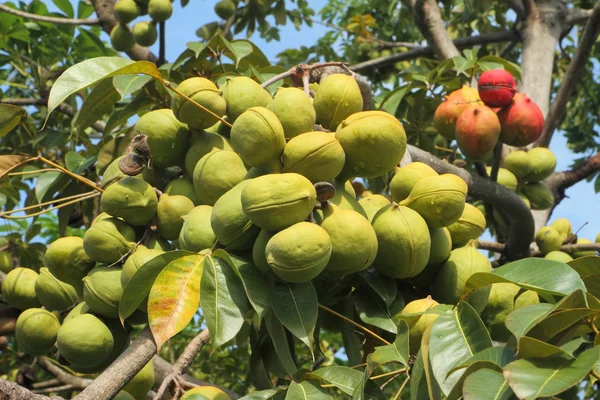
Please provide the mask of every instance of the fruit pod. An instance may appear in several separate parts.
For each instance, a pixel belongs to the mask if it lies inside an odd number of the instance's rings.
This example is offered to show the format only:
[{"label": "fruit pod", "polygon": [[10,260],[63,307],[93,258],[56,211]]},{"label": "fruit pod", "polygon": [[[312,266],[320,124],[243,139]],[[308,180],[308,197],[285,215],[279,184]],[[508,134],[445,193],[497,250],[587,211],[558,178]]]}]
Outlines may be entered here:
[{"label": "fruit pod", "polygon": [[201,387],[197,387],[187,391],[184,393],[180,400],[193,400],[197,398],[204,398],[212,400],[232,400],[226,393],[215,387],[209,386],[203,386]]},{"label": "fruit pod", "polygon": [[202,157],[196,165],[193,175],[193,180],[195,191],[202,204],[213,206],[217,200],[225,193],[243,180],[247,172],[246,168],[242,160],[235,152],[224,150],[217,150],[209,153]]},{"label": "fruit pod", "polygon": [[544,259],[566,263],[573,261],[573,257],[567,253],[560,251],[552,251],[547,253],[544,257]]},{"label": "fruit pod", "polygon": [[152,259],[164,253],[164,251],[157,249],[150,249],[143,245],[138,245],[135,250],[127,259],[123,264],[123,266],[120,277],[121,285],[123,289],[124,289],[131,278],[139,268]]},{"label": "fruit pod", "polygon": [[226,111],[226,105],[225,101],[221,95],[221,92],[214,83],[205,78],[194,77],[182,81],[176,89],[217,116],[212,115],[179,95],[175,94],[171,102],[171,107],[176,118],[183,123],[194,129],[202,129],[209,128],[220,120],[215,116],[222,117]]},{"label": "fruit pod", "polygon": [[416,276],[425,268],[429,259],[431,243],[429,231],[425,220],[416,212],[407,207],[400,206],[395,203],[380,210],[375,216],[372,223],[378,242],[378,250],[375,262],[376,269],[383,274],[394,279],[401,279]]},{"label": "fruit pod", "polygon": [[222,150],[233,151],[228,139],[225,138],[219,134],[206,131],[192,131],[191,142],[191,146],[185,155],[185,169],[189,176],[193,176],[194,170],[197,163],[203,156],[213,151]]},{"label": "fruit pod", "polygon": [[544,117],[539,107],[525,94],[517,93],[511,102],[508,106],[498,111],[498,116],[501,126],[500,140],[504,143],[511,146],[521,147],[526,146],[534,142],[538,139],[542,132],[544,121]]},{"label": "fruit pod", "polygon": [[390,190],[392,201],[399,202],[407,198],[415,185],[419,181],[423,178],[430,176],[438,176],[437,172],[428,165],[420,162],[413,162],[405,166],[397,169],[393,178],[390,184]]},{"label": "fruit pod", "polygon": [[78,296],[76,289],[72,286],[59,280],[49,272],[48,268],[40,268],[40,273],[35,282],[35,293],[40,303],[49,311],[60,311],[65,310],[77,302]]},{"label": "fruit pod", "polygon": [[147,142],[151,152],[151,162],[153,166],[164,168],[182,164],[182,161],[189,146],[189,132],[187,126],[178,121],[175,117],[171,109],[161,109],[151,111],[141,116],[135,126],[135,131],[147,136]]},{"label": "fruit pod", "polygon": [[152,20],[158,22],[163,22],[167,20],[171,17],[173,10],[172,5],[170,0],[150,0],[148,3],[148,13]]},{"label": "fruit pod", "polygon": [[551,191],[543,184],[538,182],[539,183],[528,183],[524,185],[521,189],[523,194],[529,199],[531,206],[531,210],[544,210],[549,208],[553,205],[554,201],[554,197]]},{"label": "fruit pod", "polygon": [[61,356],[71,364],[81,367],[90,367],[101,363],[113,349],[115,341],[109,328],[98,318],[90,314],[83,314],[74,317],[64,322],[58,331],[56,345]]},{"label": "fruit pod", "polygon": [[563,243],[567,241],[572,235],[573,234],[572,227],[572,226],[569,220],[565,218],[559,218],[551,223],[550,226],[557,230],[557,231],[560,235]]},{"label": "fruit pod", "polygon": [[107,217],[93,222],[91,227],[85,232],[83,240],[83,248],[87,256],[95,262],[111,264],[117,261],[132,248],[136,245],[136,237],[135,230],[129,225],[119,219],[108,216]]},{"label": "fruit pod", "polygon": [[341,181],[337,179],[332,181],[335,191],[334,196],[327,201],[337,206],[342,209],[347,209],[356,211],[362,215],[367,219],[367,215],[365,211],[362,207],[357,199],[356,193],[353,186],[351,181]]},{"label": "fruit pod", "polygon": [[433,121],[435,128],[439,134],[448,140],[454,140],[456,123],[459,115],[472,104],[483,104],[476,89],[464,85],[461,89],[454,91],[447,96],[444,100],[437,108],[433,117]]},{"label": "fruit pod", "polygon": [[368,219],[371,223],[378,211],[387,206],[391,204],[389,200],[385,196],[378,194],[374,194],[367,197],[361,198],[358,202],[366,214]]},{"label": "fruit pod", "polygon": [[34,356],[41,355],[49,351],[53,348],[57,338],[57,333],[60,327],[60,323],[54,314],[46,310],[39,308],[30,308],[19,315],[16,322],[15,329],[15,337],[20,350],[30,355]]},{"label": "fruit pod", "polygon": [[[596,255],[596,251],[592,250],[585,250],[581,251],[574,252],[572,254],[573,257],[576,258],[588,256],[594,256]],[[589,240],[584,238],[578,238],[576,242],[576,244],[589,244],[593,243]]]},{"label": "fruit pod", "polygon": [[33,308],[37,308],[42,306],[36,296],[35,287],[35,283],[39,275],[34,270],[27,268],[19,267],[10,271],[3,279],[1,287],[1,292],[3,300],[10,305],[21,310],[25,310]]},{"label": "fruit pod", "polygon": [[216,241],[216,237],[211,226],[211,216],[213,207],[205,205],[194,207],[189,213],[182,217],[183,223],[179,236],[179,244],[182,249],[185,250],[196,252],[212,247]]},{"label": "fruit pod", "polygon": [[120,0],[115,3],[113,10],[114,16],[116,20],[122,24],[127,24],[137,18],[140,14],[140,6],[133,0]]},{"label": "fruit pod", "polygon": [[164,193],[160,196],[157,208],[157,216],[156,221],[159,234],[165,239],[170,240],[174,240],[178,239],[184,222],[182,218],[190,212],[194,207],[193,202],[185,196],[171,195]]},{"label": "fruit pod", "polygon": [[[56,240],[49,245],[44,256],[46,265],[50,273],[58,279],[71,285],[75,288],[78,294],[82,294],[82,286],[81,279],[94,267],[95,263],[86,253],[84,247],[84,241],[81,237],[67,236]],[[101,213],[93,223],[103,216],[110,218],[106,213]]]},{"label": "fruit pod", "polygon": [[105,266],[98,266],[90,271],[87,276],[83,279],[84,286],[83,291],[83,298],[88,306],[94,313],[111,318],[118,318],[118,312],[119,302],[123,293],[123,288],[121,284],[121,280],[122,266],[115,266],[108,268]]},{"label": "fruit pod", "polygon": [[228,78],[222,89],[223,96],[226,102],[227,114],[232,123],[245,111],[252,107],[265,107],[271,102],[272,98],[270,94],[255,81],[247,77],[236,77],[234,78]]},{"label": "fruit pod", "polygon": [[313,103],[316,115],[316,121],[325,128],[331,131],[335,131],[339,124],[344,120],[353,114],[360,112],[363,107],[363,101],[359,86],[356,81],[352,76],[343,74],[331,74],[320,81],[318,88],[315,94]]},{"label": "fruit pod", "polygon": [[557,230],[550,226],[545,226],[536,232],[535,237],[535,241],[539,249],[544,255],[550,252],[554,251],[558,251],[562,245],[563,241],[561,235]]},{"label": "fruit pod", "polygon": [[135,40],[139,45],[148,47],[153,45],[156,41],[158,37],[158,33],[156,25],[153,21],[142,21],[135,24],[132,29]]},{"label": "fruit pod", "polygon": [[529,160],[528,153],[519,149],[518,151],[513,151],[507,155],[504,159],[504,164],[505,168],[511,172],[520,180],[525,178],[532,170],[532,166]]},{"label": "fruit pod", "polygon": [[126,177],[111,185],[102,193],[100,200],[100,207],[102,211],[112,216],[121,218],[128,223],[135,226],[142,226],[147,224],[156,214],[158,200],[157,195],[153,187],[143,180],[133,177]]},{"label": "fruit pod", "polygon": [[480,105],[471,105],[460,114],[457,120],[455,130],[455,135],[457,143],[461,151],[467,158],[476,159],[487,156],[495,147],[500,134],[500,124],[497,115],[488,107]]},{"label": "fruit pod", "polygon": [[466,203],[461,217],[454,223],[448,226],[447,228],[451,236],[453,247],[461,247],[467,244],[471,240],[476,239],[484,233],[486,226],[486,219],[482,212],[471,204]]},{"label": "fruit pod", "polygon": [[[438,314],[429,313],[431,314],[425,314],[415,317],[409,317],[411,321],[409,325],[409,336],[410,354],[416,355],[421,347],[421,340],[426,329],[433,324],[438,317]],[[414,300],[407,304],[398,316],[396,317],[401,320],[404,315],[425,312],[439,305],[439,303],[432,299],[430,295],[427,298]]]},{"label": "fruit pod", "polygon": [[529,150],[527,153],[528,162],[531,167],[530,172],[523,178],[530,182],[539,182],[549,177],[555,170],[557,162],[556,158],[553,152],[546,148],[539,147]]},{"label": "fruit pod", "polygon": [[515,95],[517,88],[516,82],[513,76],[508,72],[504,70],[497,69],[483,72],[478,81],[478,89],[479,95],[484,104],[490,107],[503,107],[509,105]]},{"label": "fruit pod", "polygon": [[232,0],[220,0],[215,4],[214,9],[215,12],[221,19],[226,20],[230,18],[235,12],[237,8],[236,3]]},{"label": "fruit pod", "polygon": [[314,183],[322,181],[332,181],[343,170],[345,159],[344,151],[341,145],[333,134],[322,132],[308,132],[299,135],[290,140],[285,146],[282,157],[282,172],[294,172],[304,176]]},{"label": "fruit pod", "polygon": [[134,35],[126,24],[116,24],[110,33],[111,44],[113,48],[117,51],[127,51],[131,49],[136,43]]},{"label": "fruit pod", "polygon": [[340,123],[335,134],[343,149],[346,157],[344,167],[338,178],[342,180],[356,177],[371,178],[380,176],[393,169],[401,160],[405,154],[407,141],[406,134],[402,125],[393,115],[380,111],[365,111],[353,114]]},{"label": "fruit pod", "polygon": [[301,134],[313,131],[316,117],[311,98],[302,90],[297,88],[285,88],[279,87],[272,101],[268,104],[267,108],[274,112],[284,128],[284,134],[287,139],[293,138]]},{"label": "fruit pod", "polygon": [[194,188],[192,180],[185,177],[172,180],[165,188],[164,194],[173,195],[179,195],[184,196],[191,200],[195,206],[200,206],[200,200],[197,195]]},{"label": "fruit pod", "polygon": [[326,231],[318,225],[307,222],[299,222],[273,236],[268,242],[265,249],[265,254],[269,267],[278,277],[287,282],[296,283],[304,282],[313,279],[323,271],[330,259],[332,250],[331,241]]}]

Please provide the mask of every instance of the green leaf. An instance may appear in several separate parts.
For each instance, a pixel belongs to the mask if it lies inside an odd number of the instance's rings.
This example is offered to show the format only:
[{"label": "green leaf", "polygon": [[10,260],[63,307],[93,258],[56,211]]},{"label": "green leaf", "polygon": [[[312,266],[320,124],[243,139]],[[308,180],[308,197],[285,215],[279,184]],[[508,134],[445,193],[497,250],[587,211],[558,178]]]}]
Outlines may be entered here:
[{"label": "green leaf", "polygon": [[112,84],[120,96],[120,100],[131,94],[143,88],[148,82],[152,80],[152,77],[147,75],[142,76],[138,75],[119,75],[112,78]]},{"label": "green leaf", "polygon": [[434,323],[431,332],[429,347],[431,363],[434,375],[443,392],[448,394],[460,376],[462,371],[455,372],[448,377],[448,373],[454,365],[458,365],[479,352],[493,346],[487,330],[476,311],[467,302],[460,302],[456,308],[447,314],[439,316]]},{"label": "green leaf", "polygon": [[390,313],[385,303],[379,297],[374,297],[370,289],[361,288],[354,291],[353,296],[360,319],[364,322],[375,326],[395,334],[397,333],[397,328],[396,323],[393,317]]},{"label": "green leaf", "polygon": [[85,99],[80,110],[74,120],[74,126],[81,131],[85,130],[95,122],[102,119],[104,115],[108,113],[113,109],[114,105],[120,98],[118,93],[114,87],[111,80],[103,80],[96,85]]},{"label": "green leaf", "polygon": [[203,314],[211,336],[213,349],[217,348],[235,337],[240,330],[244,322],[244,317],[249,308],[243,285],[231,266],[223,259],[210,254],[204,258],[204,265],[201,282],[201,295],[200,300]]},{"label": "green leaf", "polygon": [[[224,255],[221,253],[222,249],[218,249],[213,254],[224,259],[229,262],[232,267],[236,270],[240,278],[249,301],[256,313],[259,320],[263,318],[267,311],[271,309],[270,295],[268,286],[266,282],[266,277],[251,263],[239,257],[230,255],[223,251]],[[230,262],[226,259],[229,258]]]},{"label": "green leaf", "polygon": [[305,381],[298,383],[292,381],[289,386],[285,399],[286,400],[333,400],[333,398],[321,388],[317,386],[311,382]]},{"label": "green leaf", "polygon": [[65,156],[65,163],[68,170],[76,174],[80,174],[96,162],[97,156],[95,155],[85,158],[80,154],[73,151],[69,151]]},{"label": "green leaf", "polygon": [[539,303],[526,306],[515,310],[506,317],[505,324],[509,331],[514,335],[517,340],[524,335],[539,322],[551,313],[554,309],[554,305],[545,303]]},{"label": "green leaf", "polygon": [[297,367],[291,354],[290,350],[290,346],[285,329],[281,323],[272,312],[268,312],[265,316],[264,321],[272,341],[275,352],[279,361],[288,375],[293,376],[297,371]]},{"label": "green leaf", "polygon": [[574,361],[560,357],[552,357],[523,359],[517,360],[505,366],[504,371],[504,377],[518,398],[526,400],[554,396],[575,385],[588,375],[600,356],[600,347],[594,347],[582,352]]},{"label": "green leaf", "polygon": [[154,77],[162,82],[163,79],[155,64],[148,61],[135,61],[120,57],[97,57],[80,62],[70,67],[59,76],[52,87],[48,99],[48,112],[44,126],[50,114],[66,99],[71,95],[80,90],[90,86],[105,78],[121,75],[134,74],[142,74]]},{"label": "green leaf", "polygon": [[508,363],[515,360],[515,351],[504,346],[497,346],[495,347],[490,347],[477,353],[465,361],[453,367],[448,374],[460,369],[469,367],[471,365],[477,362],[486,361],[502,367]]},{"label": "green leaf", "polygon": [[[203,269],[205,269],[205,255],[196,254],[182,257],[171,262],[161,271],[151,288],[148,301],[148,315],[149,325],[158,349],[169,339],[185,328],[197,311],[200,303],[200,284]],[[211,330],[211,338],[216,339]]]},{"label": "green leaf", "polygon": [[309,282],[293,284],[277,282],[271,292],[271,301],[274,313],[284,326],[295,336],[308,346],[314,359],[313,346],[313,333],[316,325],[318,314],[318,301],[316,292],[310,280]]},{"label": "green leaf", "polygon": [[465,379],[463,387],[463,396],[464,400],[509,400],[515,395],[501,373],[490,369],[481,369],[471,374]]},{"label": "green leaf", "polygon": [[471,364],[462,374],[448,395],[446,400],[458,400],[462,397],[464,383],[467,378],[472,374],[482,369],[493,370],[501,374],[503,370],[495,364],[488,361],[478,361]]},{"label": "green leaf", "polygon": [[194,255],[194,253],[186,251],[172,251],[161,254],[148,261],[139,268],[128,282],[124,289],[119,305],[119,317],[122,321],[131,316],[147,297],[156,279],[160,273],[168,264],[182,257]]},{"label": "green leaf", "polygon": [[404,321],[400,321],[398,328],[398,332],[393,344],[376,347],[373,353],[369,354],[367,358],[367,368],[372,372],[376,367],[394,362],[400,363],[405,366],[408,366],[409,352],[409,329],[408,324]]},{"label": "green leaf", "polygon": [[64,13],[66,17],[71,18],[75,17],[74,16],[74,10],[72,5],[70,1],[68,0],[52,0],[53,3]]},{"label": "green leaf", "polygon": [[376,294],[384,301],[388,308],[391,306],[395,299],[398,291],[395,281],[386,277],[381,276],[375,272],[370,270],[359,272],[359,275]]},{"label": "green leaf", "polygon": [[351,396],[357,384],[362,378],[363,373],[355,369],[348,367],[334,365],[334,366],[323,367],[313,372],[311,375],[315,375],[330,384],[332,384],[343,392]]},{"label": "green leaf", "polygon": [[239,400],[266,400],[274,398],[274,396],[286,389],[281,387],[277,387],[277,388],[268,389],[255,392],[254,392],[243,397]]},{"label": "green leaf", "polygon": [[12,105],[6,104],[0,104],[0,138],[4,136],[14,129],[27,115],[26,111],[20,107]]},{"label": "green leaf", "polygon": [[410,393],[410,400],[427,400],[430,398],[428,389],[427,380],[424,368],[423,356],[421,351],[419,351],[416,356],[415,361],[411,370],[411,378],[409,383]]},{"label": "green leaf", "polygon": [[116,109],[110,116],[107,122],[105,127],[104,134],[107,135],[111,134],[114,129],[119,126],[126,123],[133,116],[144,110],[151,109],[154,103],[152,99],[145,97],[140,97],[127,104],[122,108]]},{"label": "green leaf", "polygon": [[55,171],[49,171],[41,174],[38,178],[35,189],[35,196],[39,203],[49,200],[59,191],[63,188],[70,182],[71,178],[61,172]]},{"label": "green leaf", "polygon": [[234,54],[227,51],[224,54],[229,57],[236,61],[235,67],[238,68],[241,60],[251,54],[253,53],[254,47],[250,41],[244,40],[236,40],[231,42],[230,41],[230,45],[234,50]]},{"label": "green leaf", "polygon": [[534,338],[524,336],[519,339],[518,346],[518,354],[519,358],[532,358],[555,357],[559,357],[567,359],[573,359],[573,356],[564,350],[560,348]]},{"label": "green leaf", "polygon": [[535,291],[541,295],[567,295],[578,289],[586,291],[585,285],[579,276],[577,272],[564,263],[538,258],[527,258],[521,260],[515,261],[495,269],[489,273],[474,273],[467,281],[462,296],[462,300],[475,290],[493,283],[504,282],[510,282],[515,284],[526,290],[531,290]]},{"label": "green leaf", "polygon": [[599,297],[600,295],[600,257],[594,256],[586,256],[571,261],[567,264],[577,272],[583,281],[588,291],[594,296]]},{"label": "green leaf", "polygon": [[555,312],[548,316],[527,332],[527,335],[544,341],[549,341],[558,334],[568,329],[583,319],[591,315],[597,313],[593,310],[589,309],[570,309],[568,310],[562,310]]},{"label": "green leaf", "polygon": [[432,364],[430,360],[431,354],[430,356],[431,351],[430,347],[431,335],[434,324],[427,326],[422,338],[420,352],[422,355],[423,367],[427,388],[428,395],[430,400],[438,400],[442,397],[440,384],[435,378]]}]

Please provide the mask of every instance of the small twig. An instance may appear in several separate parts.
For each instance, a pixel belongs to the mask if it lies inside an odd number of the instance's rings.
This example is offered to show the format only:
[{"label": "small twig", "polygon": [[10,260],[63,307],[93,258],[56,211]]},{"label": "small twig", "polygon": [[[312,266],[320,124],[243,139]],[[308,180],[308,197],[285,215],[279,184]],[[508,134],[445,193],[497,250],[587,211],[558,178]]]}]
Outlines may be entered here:
[{"label": "small twig", "polygon": [[50,361],[44,356],[38,357],[38,364],[43,368],[49,372],[56,376],[59,381],[66,385],[70,385],[74,388],[79,389],[83,389],[87,387],[93,380],[85,378],[78,377],[71,374],[65,371]]},{"label": "small twig", "polygon": [[340,318],[363,331],[368,334],[377,339],[381,342],[387,345],[392,344],[372,331],[361,325],[341,314],[319,303],[319,308],[320,308],[327,312]]},{"label": "small twig", "polygon": [[8,215],[13,213],[26,211],[32,209],[41,207],[70,200],[88,196],[92,194],[97,195],[97,192],[86,192],[86,193],[74,195],[45,202],[25,207],[11,210],[3,212],[0,212],[0,218],[4,216],[4,215]]},{"label": "small twig", "polygon": [[[563,252],[570,253],[581,251],[595,251],[600,252],[600,243],[582,243],[578,244],[568,244],[561,246],[559,250]],[[502,253],[505,249],[505,244],[496,242],[483,241],[479,241],[478,248],[482,250],[487,250]],[[540,252],[532,252],[530,256],[537,257],[541,256]]]},{"label": "small twig", "polygon": [[34,390],[31,391],[34,393],[39,394],[54,393],[63,391],[76,390],[73,386],[69,384],[59,386],[46,388]]},{"label": "small twig", "polygon": [[165,57],[166,51],[166,23],[163,21],[159,23],[159,58],[157,64],[159,66],[165,63],[166,55]]},{"label": "small twig", "polygon": [[[68,201],[54,207],[49,208],[35,213],[27,214],[22,216],[18,216],[4,215],[7,213],[0,213],[0,218],[7,219],[17,220],[18,219],[25,219],[30,218],[44,214],[48,212],[56,210],[64,207],[71,204],[99,196],[101,194],[96,192],[91,194]],[[12,210],[13,213],[19,210]]]},{"label": "small twig", "polygon": [[139,241],[135,243],[135,245],[124,254],[116,261],[108,266],[107,268],[117,265],[125,261],[137,248],[137,247],[145,241],[152,229],[146,229],[142,237]]},{"label": "small twig", "polygon": [[370,377],[371,380],[374,380],[387,377],[398,375],[408,371],[407,368],[403,368],[398,370]]},{"label": "small twig", "polygon": [[400,398],[400,396],[403,390],[407,384],[410,378],[410,377],[407,376],[394,397],[393,400],[399,400]]},{"label": "small twig", "polygon": [[72,178],[77,180],[89,186],[100,193],[104,192],[104,190],[98,187],[95,183],[88,179],[80,175],[73,173],[67,169],[47,159],[42,156],[38,156],[37,159],[47,164],[48,164],[66,174]]},{"label": "small twig", "polygon": [[497,182],[498,175],[499,171],[500,163],[502,156],[502,149],[503,145],[502,142],[498,141],[498,142],[494,148],[493,153],[493,158],[491,171],[490,175],[490,179],[495,182]]},{"label": "small twig", "polygon": [[5,5],[0,4],[0,10],[17,16],[32,20],[38,21],[58,24],[75,25],[97,25],[101,22],[98,18],[88,19],[75,19],[55,17],[45,16],[30,13],[14,9],[9,7]]},{"label": "small twig", "polygon": [[40,389],[52,386],[55,386],[61,383],[61,381],[55,378],[50,380],[39,382],[33,383],[31,386],[32,389]]},{"label": "small twig", "polygon": [[35,174],[43,172],[46,172],[59,171],[58,169],[54,168],[44,168],[36,170],[30,171],[13,172],[8,174],[8,176],[19,176]]}]

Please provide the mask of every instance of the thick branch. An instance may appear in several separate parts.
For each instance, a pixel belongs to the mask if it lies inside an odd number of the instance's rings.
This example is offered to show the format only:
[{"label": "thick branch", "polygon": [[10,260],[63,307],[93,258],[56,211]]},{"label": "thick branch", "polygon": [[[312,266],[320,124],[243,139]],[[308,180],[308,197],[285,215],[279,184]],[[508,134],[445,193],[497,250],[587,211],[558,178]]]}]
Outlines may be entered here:
[{"label": "thick branch", "polygon": [[575,54],[569,65],[565,75],[562,79],[560,86],[553,101],[545,120],[543,132],[541,136],[534,145],[538,147],[545,147],[549,146],[553,133],[558,126],[565,113],[567,103],[572,94],[573,90],[581,78],[583,70],[587,62],[594,45],[597,37],[600,32],[600,1],[598,1],[595,6],[579,40]]},{"label": "thick branch", "polygon": [[[585,243],[583,244],[568,244],[561,246],[559,250],[563,252],[570,253],[581,251],[593,251],[600,252],[600,243]],[[500,252],[504,251],[505,247],[503,243],[483,241],[479,241],[478,248],[482,250],[486,250],[496,252]],[[536,257],[543,256],[539,251],[532,251],[531,256]]]},{"label": "thick branch", "polygon": [[568,16],[567,14],[566,22],[568,25],[572,25],[579,24],[586,22],[591,16],[593,11],[592,9],[588,9],[584,10],[584,9],[575,8],[570,10]]},{"label": "thick branch", "polygon": [[54,396],[50,398],[46,396],[32,393],[32,392],[14,382],[9,381],[4,379],[0,379],[0,400],[64,400],[62,397]]},{"label": "thick branch", "polygon": [[464,170],[437,158],[429,153],[409,144],[408,149],[413,160],[426,163],[439,173],[451,173],[459,176],[468,184],[470,196],[490,204],[508,216],[510,221],[510,226],[505,249],[505,253],[509,261],[529,256],[529,245],[532,241],[534,236],[534,224],[530,209],[525,204],[518,195],[498,184],[482,177],[472,175]]},{"label": "thick branch", "polygon": [[600,170],[600,154],[599,152],[585,161],[580,165],[568,171],[555,172],[548,178],[544,182],[548,188],[556,194],[562,197],[558,199],[557,203],[564,198],[564,191],[582,180],[586,179]]},{"label": "thick branch", "polygon": [[40,366],[56,376],[59,381],[64,384],[69,385],[76,389],[83,389],[90,385],[93,380],[79,377],[72,375],[48,360],[46,357],[42,356],[38,358],[38,362]]},{"label": "thick branch", "polygon": [[457,48],[446,31],[437,0],[411,0],[410,2],[415,16],[415,20],[421,32],[431,46],[433,47],[438,58],[442,60],[454,57],[460,55]]},{"label": "thick branch", "polygon": [[57,24],[76,25],[96,25],[100,24],[100,20],[98,18],[88,19],[75,19],[56,17],[45,16],[34,14],[28,13],[20,10],[14,9],[0,3],[0,10],[17,16],[32,20]]},{"label": "thick branch", "polygon": [[[90,0],[99,18],[101,27],[109,34],[118,23],[114,16],[113,10],[115,2],[115,0]],[[126,52],[131,59],[136,60],[145,60],[157,63],[158,57],[147,48],[136,44],[131,49]]]},{"label": "thick branch", "polygon": [[[426,46],[409,50],[405,52],[395,54],[385,57],[381,57],[362,62],[349,67],[351,69],[357,72],[364,70],[374,69],[393,64],[399,61],[404,61],[426,56],[431,56],[435,54],[432,46]],[[468,48],[479,45],[512,41],[519,41],[519,36],[513,32],[495,32],[493,33],[457,39],[453,41],[454,46],[459,49]]]}]

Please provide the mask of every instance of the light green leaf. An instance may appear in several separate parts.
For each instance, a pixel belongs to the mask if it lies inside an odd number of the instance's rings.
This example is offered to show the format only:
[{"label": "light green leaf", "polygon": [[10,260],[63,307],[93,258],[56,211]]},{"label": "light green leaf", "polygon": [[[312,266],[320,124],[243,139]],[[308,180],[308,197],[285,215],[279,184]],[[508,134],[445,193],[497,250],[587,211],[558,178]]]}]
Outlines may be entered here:
[{"label": "light green leaf", "polygon": [[121,99],[123,99],[127,96],[143,88],[153,77],[146,75],[142,76],[138,75],[119,75],[112,78],[112,84],[120,96]]},{"label": "light green leaf", "polygon": [[367,368],[372,372],[377,367],[388,363],[395,362],[400,363],[405,366],[408,366],[409,350],[409,329],[408,324],[404,321],[400,321],[398,328],[398,332],[393,344],[376,347],[373,353],[369,354],[367,358]]},{"label": "light green leaf", "polygon": [[504,346],[496,346],[487,348],[477,353],[465,361],[453,367],[448,374],[460,369],[468,367],[476,362],[485,361],[498,365],[500,368],[510,362],[515,361],[515,351]]},{"label": "light green leaf", "polygon": [[284,326],[295,336],[308,346],[312,354],[313,352],[313,334],[317,320],[318,312],[318,301],[316,292],[310,280],[309,282],[293,284],[277,282],[271,292],[271,301],[274,313]]},{"label": "light green leaf", "polygon": [[0,138],[4,136],[14,129],[21,121],[21,120],[27,116],[27,114],[23,108],[12,105],[6,104],[0,104]]},{"label": "light green leaf", "polygon": [[581,353],[576,359],[572,360],[561,357],[548,357],[542,358],[520,359],[504,366],[504,377],[519,399],[532,400],[541,397],[548,397],[556,395],[575,385],[587,376],[598,360],[600,353],[600,347],[593,347]]},{"label": "light green leaf", "polygon": [[434,376],[433,368],[430,359],[430,355],[431,351],[430,346],[432,329],[434,324],[427,326],[421,341],[421,348],[419,353],[422,353],[423,367],[427,388],[428,395],[430,400],[440,400],[442,396],[440,385]]},{"label": "light green leaf", "polygon": [[304,381],[299,383],[292,381],[289,386],[285,399],[286,400],[333,400],[333,398],[326,392],[323,389],[308,381]]},{"label": "light green leaf", "polygon": [[115,104],[120,98],[118,93],[114,87],[111,80],[102,80],[94,87],[86,98],[85,98],[81,108],[74,119],[74,126],[80,131],[82,131],[89,127],[95,122],[101,119],[112,110]]},{"label": "light green leaf", "polygon": [[323,367],[313,372],[310,376],[314,375],[335,386],[343,392],[349,395],[352,395],[355,388],[358,383],[362,378],[363,373],[355,369],[348,367],[334,365],[334,366]]},{"label": "light green leaf", "polygon": [[119,126],[126,123],[133,116],[144,110],[151,109],[154,103],[152,99],[145,97],[141,97],[136,99],[135,99],[121,108],[116,109],[111,115],[108,120],[106,124],[104,134],[107,135],[111,134],[114,129]]},{"label": "light green leaf", "polygon": [[65,163],[68,170],[76,174],[80,174],[95,163],[98,155],[94,155],[86,158],[80,154],[73,151],[69,151],[65,156]]},{"label": "light green leaf", "polygon": [[559,357],[567,359],[573,359],[573,356],[564,350],[560,348],[534,338],[524,336],[519,339],[518,346],[518,358],[534,358],[555,357]]},{"label": "light green leaf", "polygon": [[448,376],[448,373],[454,365],[458,365],[478,353],[492,346],[491,338],[485,326],[472,306],[465,302],[460,302],[456,309],[444,315],[440,315],[433,324],[429,345],[430,357],[433,373],[442,390],[448,394],[462,373],[458,371]]},{"label": "light green leaf", "polygon": [[285,390],[286,389],[282,387],[278,387],[276,388],[268,389],[255,392],[254,392],[243,397],[239,400],[266,400],[274,398],[274,396],[281,392]]},{"label": "light green leaf", "polygon": [[574,259],[568,263],[579,275],[583,281],[588,291],[594,296],[599,297],[600,295],[600,257],[594,256],[588,256]]},{"label": "light green leaf", "polygon": [[245,40],[237,40],[230,42],[231,47],[235,50],[235,55],[231,54],[227,51],[224,54],[236,61],[235,67],[238,68],[241,60],[246,57],[252,53],[254,49],[253,45],[249,41]]},{"label": "light green leaf", "polygon": [[409,383],[410,393],[410,400],[427,400],[430,398],[428,388],[426,374],[425,374],[423,358],[421,350],[417,354],[416,359],[411,370],[411,378]]},{"label": "light green leaf", "polygon": [[539,322],[551,313],[554,309],[554,305],[545,303],[539,303],[525,306],[514,311],[506,317],[505,324],[509,331],[514,335],[517,340],[524,335]]},{"label": "light green leaf", "polygon": [[467,378],[472,374],[482,369],[493,370],[501,374],[503,369],[490,361],[478,361],[473,363],[463,371],[461,375],[445,400],[459,400],[462,396],[464,383]]},{"label": "light green leaf", "polygon": [[509,400],[515,395],[501,373],[490,369],[480,369],[467,377],[464,382],[463,389],[463,396],[464,400]]}]

